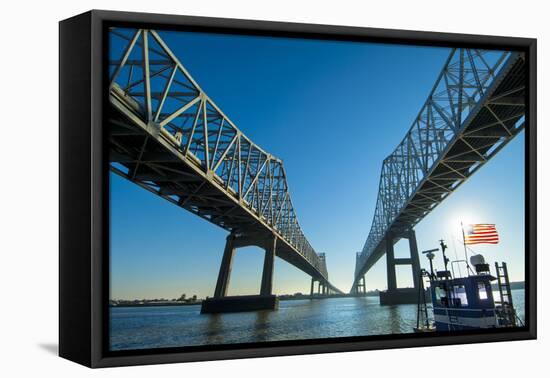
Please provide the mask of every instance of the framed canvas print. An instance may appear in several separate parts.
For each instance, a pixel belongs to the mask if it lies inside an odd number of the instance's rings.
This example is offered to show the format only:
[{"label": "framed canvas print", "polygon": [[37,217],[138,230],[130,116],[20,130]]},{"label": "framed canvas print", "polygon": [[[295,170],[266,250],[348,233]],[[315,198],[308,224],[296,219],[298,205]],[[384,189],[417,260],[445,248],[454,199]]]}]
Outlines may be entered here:
[{"label": "framed canvas print", "polygon": [[92,11],[60,22],[60,356],[91,367],[144,364],[527,339],[536,338],[536,64],[536,41],[532,39],[101,11]]}]

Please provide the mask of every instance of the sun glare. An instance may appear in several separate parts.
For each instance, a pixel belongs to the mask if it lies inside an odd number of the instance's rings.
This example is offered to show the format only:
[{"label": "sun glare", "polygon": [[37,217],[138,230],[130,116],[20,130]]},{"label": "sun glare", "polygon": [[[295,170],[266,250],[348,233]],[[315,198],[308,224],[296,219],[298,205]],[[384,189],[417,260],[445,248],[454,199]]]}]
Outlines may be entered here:
[{"label": "sun glare", "polygon": [[491,220],[486,219],[485,215],[478,211],[471,209],[456,212],[452,216],[448,218],[447,223],[447,232],[454,238],[458,240],[462,240],[462,225],[465,229],[469,224],[482,223],[487,223]]}]

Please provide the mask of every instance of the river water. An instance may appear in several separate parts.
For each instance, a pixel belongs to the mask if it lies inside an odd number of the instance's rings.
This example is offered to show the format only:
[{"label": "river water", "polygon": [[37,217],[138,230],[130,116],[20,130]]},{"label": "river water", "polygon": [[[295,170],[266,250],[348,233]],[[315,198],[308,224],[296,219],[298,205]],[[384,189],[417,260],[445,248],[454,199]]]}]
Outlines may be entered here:
[{"label": "river water", "polygon": [[[149,348],[174,347],[305,339],[407,333],[412,332],[416,322],[416,305],[380,306],[378,297],[366,297],[356,298],[342,298],[291,300],[280,301],[278,311],[265,311],[208,315],[200,315],[200,305],[151,307],[111,307],[110,312],[110,342],[111,350],[125,350]],[[519,318],[524,319],[524,290],[513,290],[512,295]]]}]

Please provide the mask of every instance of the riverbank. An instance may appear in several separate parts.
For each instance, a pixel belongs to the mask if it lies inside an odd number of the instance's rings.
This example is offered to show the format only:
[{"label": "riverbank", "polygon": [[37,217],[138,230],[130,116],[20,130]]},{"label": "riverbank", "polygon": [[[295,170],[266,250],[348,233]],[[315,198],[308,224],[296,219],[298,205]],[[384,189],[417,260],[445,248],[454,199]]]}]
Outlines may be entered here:
[{"label": "riverbank", "polygon": [[[202,299],[199,299],[192,301],[126,301],[115,303],[110,303],[109,307],[148,307],[171,306],[194,306],[202,304]],[[312,295],[295,294],[291,295],[287,294],[278,296],[279,301],[305,300],[308,299],[322,299],[337,298],[360,297],[378,297],[380,293],[376,290],[373,291],[369,291],[363,294],[334,294],[325,296],[317,294]],[[519,281],[517,282],[511,282],[510,285],[512,290],[524,290],[524,281]],[[492,287],[493,291],[498,291],[498,285],[493,283]]]},{"label": "riverbank", "polygon": [[[171,306],[190,306],[199,305],[203,304],[201,299],[192,302],[174,301],[130,301],[119,303],[110,303],[110,307],[148,307]],[[367,293],[362,295],[341,294],[323,295],[318,295],[316,294],[312,296],[310,295],[281,295],[277,297],[281,301],[316,299],[343,298],[354,297],[378,296],[378,293],[374,294]]]},{"label": "riverbank", "polygon": [[132,302],[116,304],[111,304],[108,306],[114,308],[129,307],[156,307],[163,306],[161,307],[168,306],[190,306],[199,305],[203,302],[200,299],[199,301],[189,302],[174,301],[142,302]]}]

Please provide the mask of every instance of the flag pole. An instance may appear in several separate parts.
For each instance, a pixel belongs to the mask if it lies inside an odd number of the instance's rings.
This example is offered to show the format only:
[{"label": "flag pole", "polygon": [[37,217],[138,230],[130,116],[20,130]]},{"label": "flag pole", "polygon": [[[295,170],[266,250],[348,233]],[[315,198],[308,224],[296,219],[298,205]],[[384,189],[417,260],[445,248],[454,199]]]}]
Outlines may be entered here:
[{"label": "flag pole", "polygon": [[463,222],[461,220],[461,225],[463,240],[464,251],[465,255],[465,259],[467,267],[468,275],[472,271],[471,269],[468,261],[467,250],[465,239],[465,234],[463,226]]}]

